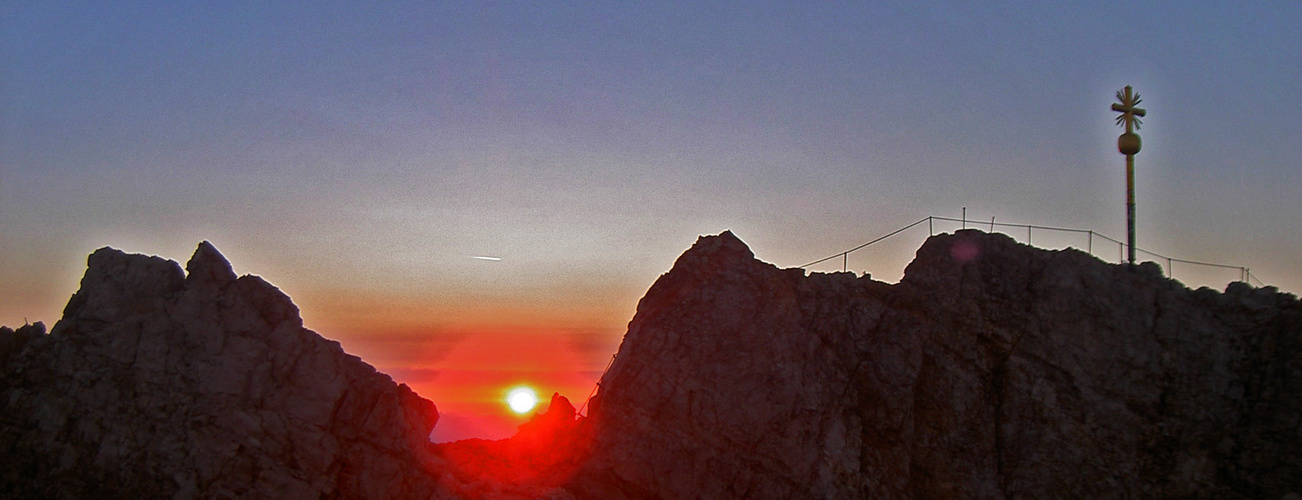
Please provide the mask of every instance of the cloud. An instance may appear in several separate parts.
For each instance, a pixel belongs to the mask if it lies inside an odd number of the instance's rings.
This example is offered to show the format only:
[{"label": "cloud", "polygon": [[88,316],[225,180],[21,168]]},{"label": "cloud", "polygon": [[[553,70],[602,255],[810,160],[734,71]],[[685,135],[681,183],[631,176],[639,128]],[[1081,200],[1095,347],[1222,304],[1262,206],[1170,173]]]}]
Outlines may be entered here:
[{"label": "cloud", "polygon": [[[415,330],[352,332],[343,333],[338,339],[350,353],[357,355],[378,368],[392,375],[400,371],[416,372],[421,370],[432,372],[428,367],[436,364],[469,337],[469,333],[438,328]],[[426,377],[431,374],[422,372]]]},{"label": "cloud", "polygon": [[606,330],[592,329],[582,329],[569,331],[560,335],[566,344],[566,345],[576,353],[584,362],[597,369],[596,373],[600,373],[608,363],[617,350],[622,338],[622,332],[614,332]]}]

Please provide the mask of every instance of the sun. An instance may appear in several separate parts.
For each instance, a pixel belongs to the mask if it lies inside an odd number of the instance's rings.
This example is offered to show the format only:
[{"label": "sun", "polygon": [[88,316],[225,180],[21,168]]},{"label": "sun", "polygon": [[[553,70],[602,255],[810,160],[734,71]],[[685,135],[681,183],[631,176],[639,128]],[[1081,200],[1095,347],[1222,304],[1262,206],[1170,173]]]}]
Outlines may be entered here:
[{"label": "sun", "polygon": [[539,401],[536,392],[530,388],[521,386],[510,389],[507,394],[506,398],[506,402],[510,409],[517,414],[524,414],[534,409]]}]

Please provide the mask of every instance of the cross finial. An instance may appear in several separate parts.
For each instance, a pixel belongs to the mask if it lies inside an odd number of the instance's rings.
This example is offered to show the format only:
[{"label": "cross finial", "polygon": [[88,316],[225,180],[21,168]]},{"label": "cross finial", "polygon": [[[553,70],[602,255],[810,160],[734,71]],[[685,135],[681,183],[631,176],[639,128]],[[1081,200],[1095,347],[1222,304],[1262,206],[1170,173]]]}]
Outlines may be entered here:
[{"label": "cross finial", "polygon": [[1116,93],[1116,97],[1120,102],[1111,105],[1111,109],[1122,114],[1116,118],[1116,124],[1125,126],[1125,133],[1118,137],[1118,151],[1126,157],[1127,192],[1127,224],[1128,260],[1133,265],[1136,259],[1135,234],[1134,170],[1134,157],[1141,149],[1141,138],[1133,131],[1140,128],[1141,122],[1139,118],[1146,115],[1146,110],[1136,106],[1142,101],[1139,95],[1133,91],[1132,87],[1128,85]]},{"label": "cross finial", "polygon": [[1116,96],[1120,103],[1115,103],[1111,105],[1111,110],[1123,113],[1116,118],[1116,124],[1120,125],[1124,124],[1127,133],[1133,133],[1133,130],[1139,129],[1142,122],[1139,118],[1146,115],[1146,110],[1141,108],[1136,107],[1142,100],[1138,93],[1133,92],[1132,87],[1128,85],[1123,90],[1117,91]]}]

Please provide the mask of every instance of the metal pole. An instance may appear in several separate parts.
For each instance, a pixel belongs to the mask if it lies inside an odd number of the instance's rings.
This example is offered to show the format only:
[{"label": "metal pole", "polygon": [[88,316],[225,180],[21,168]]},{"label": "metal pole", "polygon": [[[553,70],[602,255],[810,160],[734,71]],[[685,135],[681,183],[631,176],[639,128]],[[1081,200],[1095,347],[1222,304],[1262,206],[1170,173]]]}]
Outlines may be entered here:
[{"label": "metal pole", "polygon": [[1128,252],[1128,262],[1133,265],[1136,261],[1135,240],[1135,214],[1136,210],[1135,206],[1134,185],[1134,155],[1126,155],[1127,177],[1127,230]]},{"label": "metal pole", "polygon": [[962,229],[966,229],[966,207],[962,207],[962,219],[961,217],[962,225]]},{"label": "metal pole", "polygon": [[1143,101],[1137,93],[1133,92],[1132,87],[1128,85],[1122,90],[1117,92],[1116,97],[1120,102],[1112,104],[1111,110],[1123,113],[1115,119],[1118,125],[1124,125],[1125,133],[1118,137],[1118,151],[1126,157],[1127,195],[1127,226],[1128,262],[1133,265],[1136,259],[1134,181],[1134,155],[1140,151],[1142,144],[1139,136],[1133,132],[1138,129],[1141,122],[1139,118],[1147,115],[1145,110],[1136,106]]}]

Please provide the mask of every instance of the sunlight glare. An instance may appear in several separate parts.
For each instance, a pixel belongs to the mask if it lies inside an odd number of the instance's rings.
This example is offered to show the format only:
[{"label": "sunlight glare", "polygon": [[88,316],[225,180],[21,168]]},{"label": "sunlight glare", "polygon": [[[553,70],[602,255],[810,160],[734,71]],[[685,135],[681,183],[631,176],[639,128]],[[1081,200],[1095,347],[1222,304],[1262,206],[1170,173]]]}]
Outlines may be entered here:
[{"label": "sunlight glare", "polygon": [[527,387],[517,387],[510,390],[507,395],[506,401],[511,410],[518,414],[523,414],[532,410],[538,404],[538,398],[534,390]]}]

